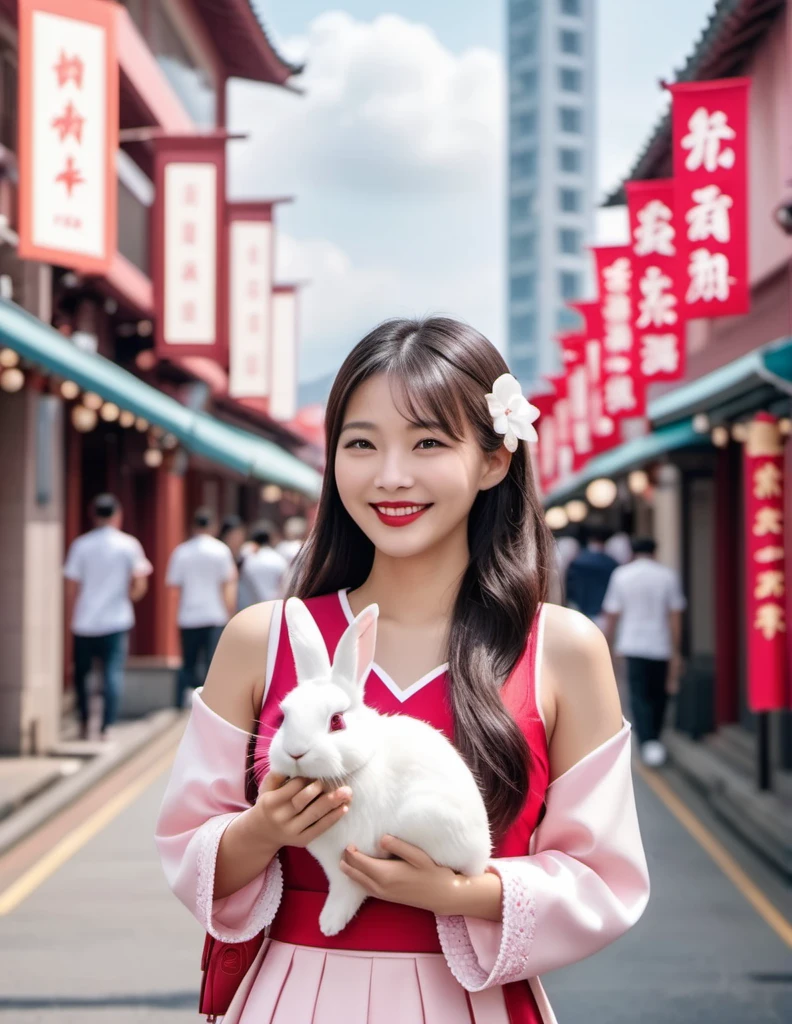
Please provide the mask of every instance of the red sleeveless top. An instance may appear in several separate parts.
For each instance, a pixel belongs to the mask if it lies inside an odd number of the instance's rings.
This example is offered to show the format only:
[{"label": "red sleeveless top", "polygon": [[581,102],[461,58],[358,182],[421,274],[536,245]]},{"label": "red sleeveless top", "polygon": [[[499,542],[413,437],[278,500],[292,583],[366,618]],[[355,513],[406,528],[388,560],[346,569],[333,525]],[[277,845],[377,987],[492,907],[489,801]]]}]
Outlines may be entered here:
[{"label": "red sleeveless top", "polygon": [[[434,916],[431,912],[368,898],[349,925],[338,936],[325,937],[318,928],[318,917],[329,887],[322,868],[307,850],[288,846],[280,851],[284,877],[284,897],[269,934],[280,941],[331,949],[441,953]],[[530,789],[522,811],[494,852],[497,857],[526,856],[531,838],[540,818],[549,781],[549,761],[546,733],[539,706],[536,681],[540,615],[536,616],[525,650],[502,688],[503,700],[526,737],[530,752]],[[402,691],[375,661],[365,685],[365,704],[383,714],[403,713],[427,722],[453,740],[454,726],[450,703],[447,665],[442,665]],[[298,681],[281,604],[273,615],[268,662],[268,683],[260,714],[254,760],[259,784],[266,770],[269,741],[283,719],[279,704]],[[353,618],[345,591],[306,600],[332,657],[340,637]]]}]

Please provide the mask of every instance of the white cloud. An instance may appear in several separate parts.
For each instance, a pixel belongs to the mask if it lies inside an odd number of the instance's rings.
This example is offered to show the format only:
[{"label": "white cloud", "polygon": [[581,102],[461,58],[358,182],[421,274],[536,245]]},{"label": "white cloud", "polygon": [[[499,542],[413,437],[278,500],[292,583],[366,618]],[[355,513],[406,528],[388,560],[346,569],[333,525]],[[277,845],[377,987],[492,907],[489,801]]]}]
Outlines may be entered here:
[{"label": "white cloud", "polygon": [[278,208],[279,244],[278,272],[281,279],[310,280],[301,297],[301,379],[308,380],[335,369],[350,347],[380,320],[393,316],[444,312],[470,321],[498,344],[502,337],[503,277],[503,226],[504,93],[502,61],[495,52],[473,48],[456,55],[444,47],[429,28],[390,14],[363,22],[337,11],[316,17],[304,38],[288,41],[288,53],[308,60],[299,84],[307,91],[301,97],[249,83],[234,83],[230,96],[230,126],[250,132],[250,138],[231,149],[231,193],[237,196],[296,195],[296,204]]},{"label": "white cloud", "polygon": [[430,28],[389,13],[364,23],[343,12],[329,12],[314,19],[304,40],[292,40],[289,52],[304,51],[308,66],[299,81],[306,94],[298,98],[253,85],[237,83],[232,94],[232,124],[255,127],[243,159],[234,166],[234,191],[257,191],[264,179],[278,179],[278,187],[321,187],[372,194],[459,192],[486,186],[497,179],[503,147],[503,70],[499,54],[483,49],[470,49],[457,56],[444,47]]}]

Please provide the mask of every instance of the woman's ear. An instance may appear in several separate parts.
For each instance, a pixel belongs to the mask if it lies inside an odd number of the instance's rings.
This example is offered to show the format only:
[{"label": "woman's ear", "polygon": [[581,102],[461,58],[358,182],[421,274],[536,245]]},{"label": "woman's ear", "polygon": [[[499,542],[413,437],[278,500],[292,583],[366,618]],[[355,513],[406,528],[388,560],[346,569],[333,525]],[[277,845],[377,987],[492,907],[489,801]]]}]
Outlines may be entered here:
[{"label": "woman's ear", "polygon": [[511,463],[512,455],[502,443],[496,451],[485,454],[486,461],[485,468],[480,481],[480,490],[488,490],[498,485],[507,476]]}]

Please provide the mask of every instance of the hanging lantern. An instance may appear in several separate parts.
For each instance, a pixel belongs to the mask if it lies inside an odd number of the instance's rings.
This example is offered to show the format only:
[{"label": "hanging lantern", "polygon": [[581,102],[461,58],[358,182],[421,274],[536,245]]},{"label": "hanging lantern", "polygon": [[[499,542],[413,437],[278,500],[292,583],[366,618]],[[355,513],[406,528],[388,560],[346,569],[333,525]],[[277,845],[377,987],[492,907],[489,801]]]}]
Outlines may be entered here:
[{"label": "hanging lantern", "polygon": [[63,398],[67,400],[74,400],[80,395],[80,387],[74,381],[66,380],[60,385],[60,392]]},{"label": "hanging lantern", "polygon": [[639,496],[644,494],[647,490],[649,486],[649,478],[647,473],[643,470],[634,470],[628,476],[628,487],[632,494]]},{"label": "hanging lantern", "polygon": [[20,361],[19,355],[13,350],[9,348],[3,348],[0,352],[0,367],[7,368],[12,368],[17,367]]},{"label": "hanging lantern", "polygon": [[88,409],[98,411],[104,403],[104,400],[97,394],[92,392],[88,392],[83,395],[82,404]]},{"label": "hanging lantern", "polygon": [[269,504],[274,504],[280,501],[283,496],[282,489],[277,485],[273,484],[269,484],[262,487],[261,496],[263,501]]},{"label": "hanging lantern", "polygon": [[111,423],[117,421],[120,415],[120,409],[115,403],[107,402],[102,405],[100,412],[100,417],[106,422]]},{"label": "hanging lantern", "polygon": [[728,446],[730,438],[729,430],[724,426],[720,425],[713,428],[711,434],[711,440],[714,446],[720,448],[725,448]]},{"label": "hanging lantern", "polygon": [[4,371],[0,377],[0,388],[9,393],[19,392],[24,386],[25,382],[25,375],[19,368],[9,368]]},{"label": "hanging lantern", "polygon": [[125,410],[120,413],[119,420],[120,427],[129,428],[134,427],[136,419],[134,413]]},{"label": "hanging lantern", "polygon": [[617,486],[615,482],[608,478],[600,478],[591,482],[586,489],[586,498],[593,507],[601,509],[607,508],[612,505],[616,498],[617,494]]},{"label": "hanging lantern", "polygon": [[147,420],[142,417],[138,417],[135,421],[135,426],[136,430],[142,433],[147,431],[149,428],[149,424]]},{"label": "hanging lantern", "polygon": [[85,433],[89,432],[95,428],[98,421],[98,417],[96,411],[88,408],[83,405],[76,405],[72,408],[71,415],[71,420],[74,427],[78,432]]},{"label": "hanging lantern", "polygon": [[692,425],[693,429],[696,433],[705,434],[709,432],[710,426],[709,417],[704,413],[697,413],[692,420]]},{"label": "hanging lantern", "polygon": [[157,448],[148,448],[143,455],[144,463],[150,468],[158,468],[163,463],[163,452]]},{"label": "hanging lantern", "polygon": [[586,518],[588,514],[588,505],[583,501],[578,499],[567,502],[564,508],[570,522],[574,523],[583,522]]},{"label": "hanging lantern", "polygon": [[568,524],[569,520],[566,510],[560,506],[548,508],[545,514],[545,520],[548,527],[552,530],[560,530],[565,528]]}]

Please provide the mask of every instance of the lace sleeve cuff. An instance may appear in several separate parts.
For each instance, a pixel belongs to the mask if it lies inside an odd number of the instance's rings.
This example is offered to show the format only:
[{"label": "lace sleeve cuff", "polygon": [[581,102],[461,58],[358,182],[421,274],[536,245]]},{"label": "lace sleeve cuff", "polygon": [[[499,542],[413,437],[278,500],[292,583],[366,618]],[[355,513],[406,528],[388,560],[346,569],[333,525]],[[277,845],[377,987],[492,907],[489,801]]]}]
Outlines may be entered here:
[{"label": "lace sleeve cuff", "polygon": [[437,927],[442,949],[452,974],[467,991],[476,992],[526,977],[526,966],[534,938],[536,923],[536,910],[535,903],[522,880],[518,862],[502,861],[491,863],[489,868],[500,876],[503,888],[502,905],[502,922],[498,923],[459,916],[437,917]]},{"label": "lace sleeve cuff", "polygon": [[220,941],[231,942],[243,942],[253,938],[273,921],[281,900],[283,885],[281,866],[278,856],[274,858],[263,873],[232,895],[217,900],[213,899],[216,863],[220,841],[227,827],[237,816],[237,812],[218,816],[205,823],[194,840],[198,843],[196,900],[197,916],[207,932]]}]

